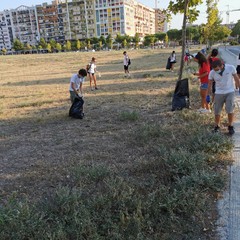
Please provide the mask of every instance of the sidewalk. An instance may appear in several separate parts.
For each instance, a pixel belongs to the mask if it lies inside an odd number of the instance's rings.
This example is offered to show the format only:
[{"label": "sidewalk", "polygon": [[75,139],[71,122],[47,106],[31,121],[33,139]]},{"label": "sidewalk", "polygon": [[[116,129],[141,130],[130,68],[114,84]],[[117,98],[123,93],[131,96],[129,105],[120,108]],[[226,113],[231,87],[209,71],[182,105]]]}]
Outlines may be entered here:
[{"label": "sidewalk", "polygon": [[[233,136],[234,145],[233,154],[233,165],[230,166],[229,171],[229,183],[227,188],[222,199],[218,201],[218,205],[219,213],[220,217],[218,223],[218,232],[221,240],[240,240],[240,115],[239,109],[236,111],[234,127],[235,125],[235,133]],[[234,65],[236,67],[237,56],[232,53],[223,47],[218,49],[221,57],[226,63]],[[236,102],[239,107],[240,105],[240,96],[238,91],[236,97]]]}]

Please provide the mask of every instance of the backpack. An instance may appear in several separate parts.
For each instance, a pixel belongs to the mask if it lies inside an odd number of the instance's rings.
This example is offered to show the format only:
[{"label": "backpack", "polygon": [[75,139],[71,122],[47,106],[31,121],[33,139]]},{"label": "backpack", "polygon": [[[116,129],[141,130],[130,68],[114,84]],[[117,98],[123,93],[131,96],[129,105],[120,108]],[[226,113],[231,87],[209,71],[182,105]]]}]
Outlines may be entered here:
[{"label": "backpack", "polygon": [[82,119],[84,117],[83,108],[84,101],[82,97],[80,97],[76,96],[69,111],[69,116],[73,118]]},{"label": "backpack", "polygon": [[91,67],[91,63],[89,63],[86,67],[87,73],[89,71]]},{"label": "backpack", "polygon": [[131,65],[131,61],[129,57],[128,61],[128,65]]}]

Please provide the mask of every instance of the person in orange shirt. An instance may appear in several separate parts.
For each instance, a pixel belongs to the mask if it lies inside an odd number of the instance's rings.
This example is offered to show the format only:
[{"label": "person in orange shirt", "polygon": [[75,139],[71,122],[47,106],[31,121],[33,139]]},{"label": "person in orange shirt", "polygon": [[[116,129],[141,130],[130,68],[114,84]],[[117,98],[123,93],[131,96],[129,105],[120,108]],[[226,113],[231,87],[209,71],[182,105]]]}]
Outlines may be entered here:
[{"label": "person in orange shirt", "polygon": [[199,67],[199,71],[198,73],[194,73],[194,75],[198,77],[200,81],[200,89],[201,103],[201,107],[198,111],[202,113],[209,113],[211,112],[210,105],[207,101],[208,87],[208,77],[210,70],[210,66],[208,61],[204,55],[200,52],[198,52],[194,58],[194,61],[198,63]]}]

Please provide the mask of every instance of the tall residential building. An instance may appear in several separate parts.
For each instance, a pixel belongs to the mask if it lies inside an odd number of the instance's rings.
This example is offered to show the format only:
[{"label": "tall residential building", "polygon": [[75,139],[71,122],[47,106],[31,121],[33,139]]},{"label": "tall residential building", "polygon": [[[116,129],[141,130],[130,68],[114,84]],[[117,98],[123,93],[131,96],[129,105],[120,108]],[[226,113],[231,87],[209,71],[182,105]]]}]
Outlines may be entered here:
[{"label": "tall residential building", "polygon": [[96,36],[95,25],[95,17],[94,0],[74,0],[70,2],[68,1],[62,1],[59,5],[59,12],[61,12],[60,17],[62,18],[63,22],[63,30],[65,37],[66,40],[73,40],[91,38]]},{"label": "tall residential building", "polygon": [[98,37],[103,36],[107,37],[110,33],[114,38],[118,34],[123,35],[128,34],[126,35],[134,36],[135,32],[134,19],[134,14],[135,10],[134,9],[136,2],[135,0],[95,0],[96,20],[96,36]]},{"label": "tall residential building", "polygon": [[135,28],[136,33],[139,33],[139,36],[143,37],[145,35],[150,34],[154,34],[155,32],[155,10],[140,3],[137,3],[135,7],[135,24],[136,30]]},{"label": "tall residential building", "polygon": [[56,40],[58,42],[62,42],[66,39],[64,37],[63,30],[60,26],[61,22],[61,18],[59,17],[58,10],[58,1],[56,0],[51,2],[53,3],[51,4],[44,3],[41,5],[36,5],[36,9],[38,22],[38,30],[40,34],[40,37],[42,37],[48,42],[52,39]]},{"label": "tall residential building", "polygon": [[155,26],[161,19],[162,15],[153,9],[137,2],[137,0],[54,0],[51,4],[45,3],[37,5],[34,7],[21,6],[15,9],[7,10],[0,13],[0,47],[5,46],[10,49],[11,47],[9,43],[13,43],[14,39],[18,39],[23,43],[28,43],[32,45],[37,45],[42,36],[48,42],[53,39],[62,44],[67,40],[83,40],[87,38],[99,37],[103,36],[106,37],[111,34],[114,38],[116,34],[134,36],[137,32],[141,38],[148,34],[153,34],[160,29]]},{"label": "tall residential building", "polygon": [[155,9],[155,31],[156,33],[161,32],[166,32],[168,31],[167,26],[167,22],[165,18],[165,13],[164,15],[163,10],[159,9]]},{"label": "tall residential building", "polygon": [[[11,27],[8,27],[12,25],[11,24],[7,19],[8,18],[9,20],[9,15],[8,11],[2,11],[4,12],[0,12],[0,52],[3,49],[7,49],[7,50],[11,49]],[[10,32],[9,30],[8,28],[10,28]]]},{"label": "tall residential building", "polygon": [[36,45],[40,37],[39,31],[38,30],[36,7],[31,7],[23,6],[23,5],[13,10],[9,10],[9,17],[11,24],[13,37],[12,42],[14,38],[15,39],[19,39],[23,44],[28,43],[31,45]]}]

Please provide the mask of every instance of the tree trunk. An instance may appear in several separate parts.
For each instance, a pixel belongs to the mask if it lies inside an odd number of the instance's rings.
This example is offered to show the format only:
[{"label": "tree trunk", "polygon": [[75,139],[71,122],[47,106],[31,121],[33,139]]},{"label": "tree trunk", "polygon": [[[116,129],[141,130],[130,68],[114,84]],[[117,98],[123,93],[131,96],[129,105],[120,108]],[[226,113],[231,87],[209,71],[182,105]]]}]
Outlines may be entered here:
[{"label": "tree trunk", "polygon": [[186,44],[186,28],[187,16],[189,0],[185,0],[184,11],[183,23],[182,30],[182,51],[181,55],[180,68],[178,80],[181,80],[183,71],[184,64],[184,60]]}]

